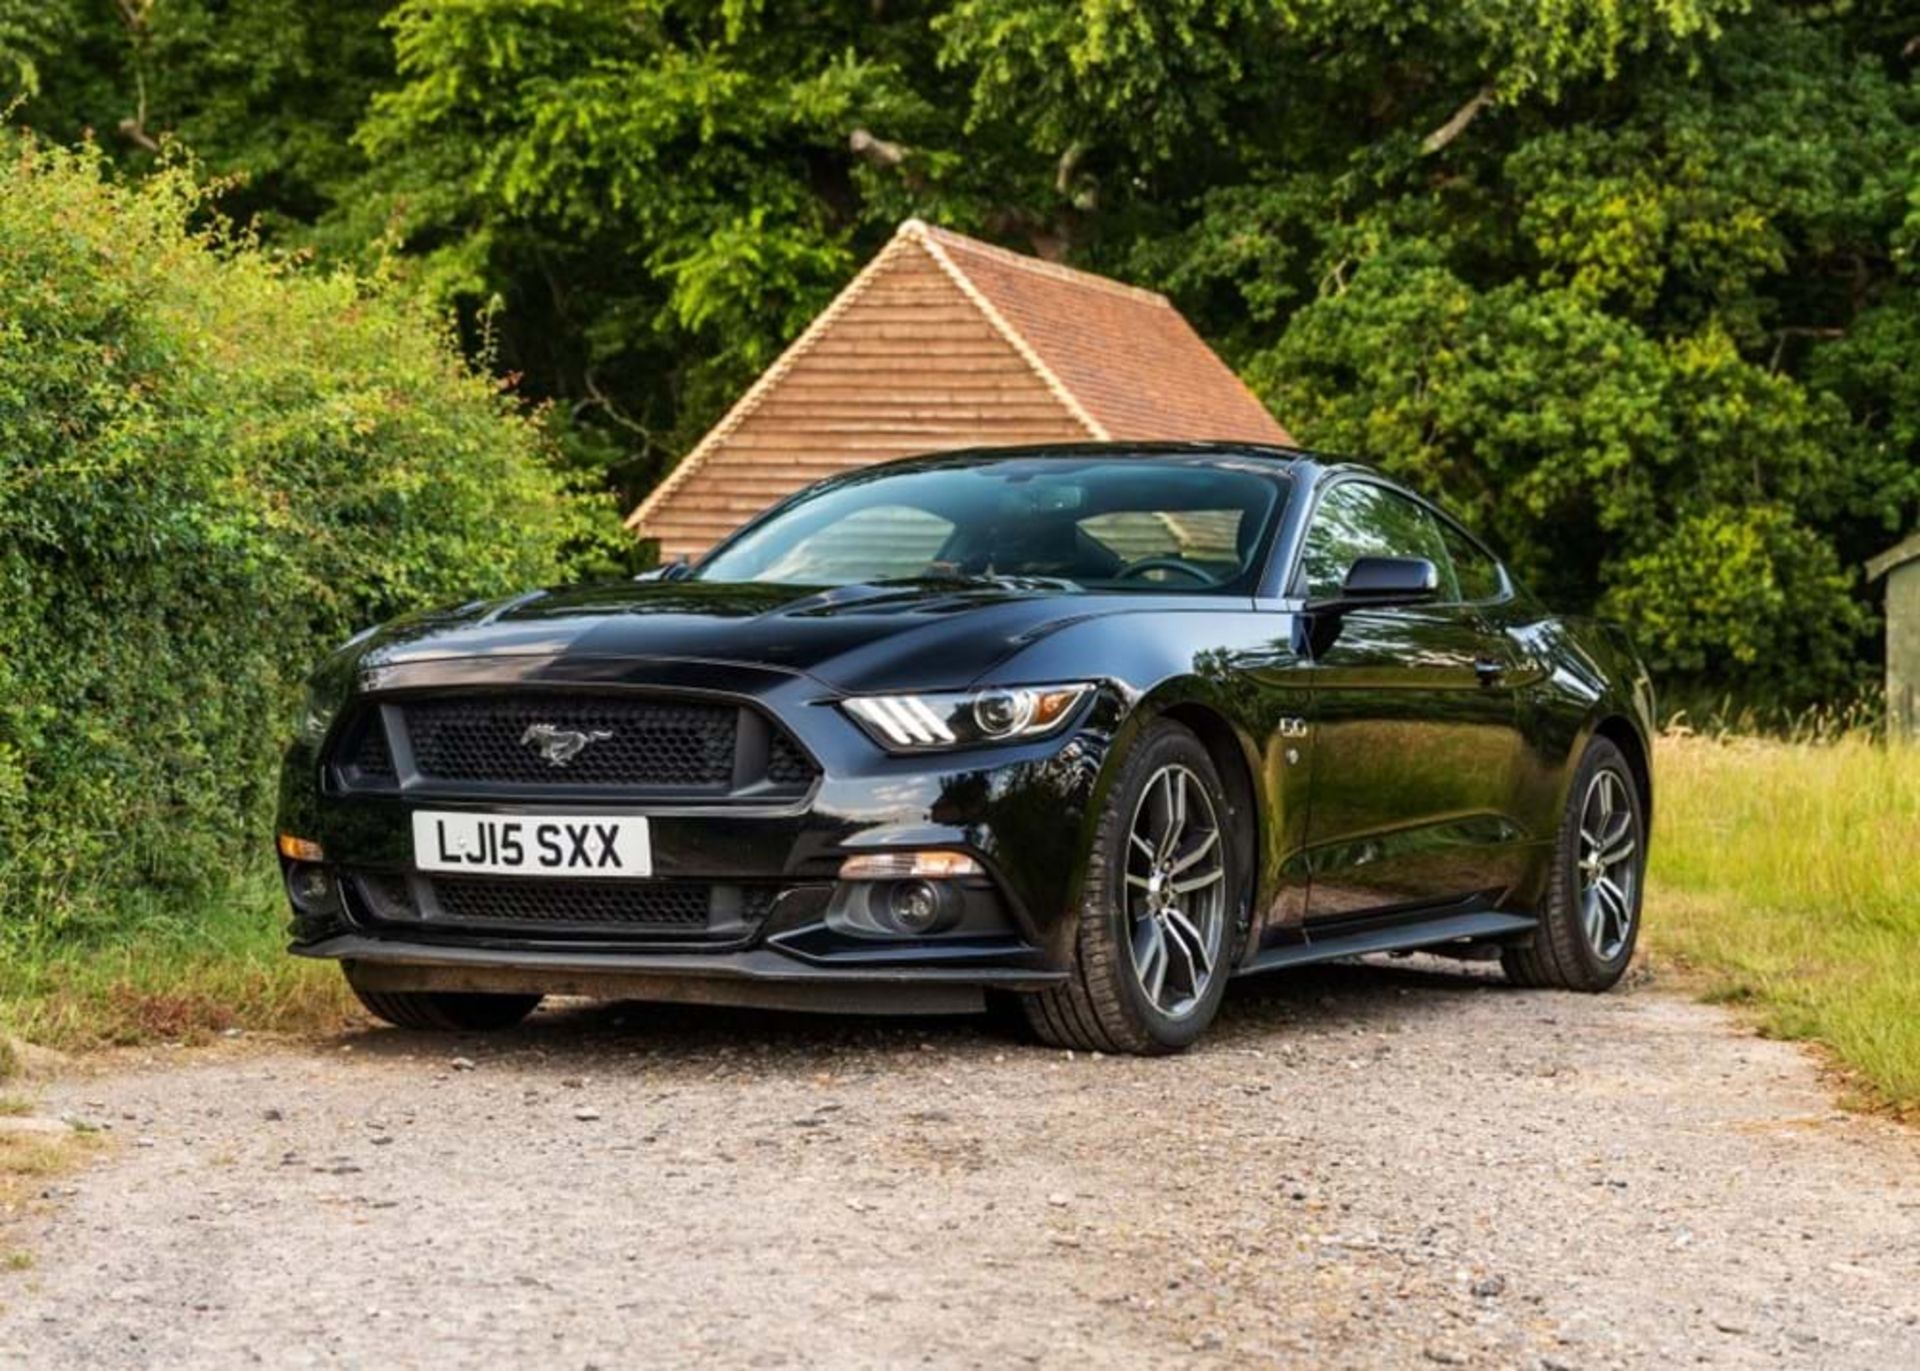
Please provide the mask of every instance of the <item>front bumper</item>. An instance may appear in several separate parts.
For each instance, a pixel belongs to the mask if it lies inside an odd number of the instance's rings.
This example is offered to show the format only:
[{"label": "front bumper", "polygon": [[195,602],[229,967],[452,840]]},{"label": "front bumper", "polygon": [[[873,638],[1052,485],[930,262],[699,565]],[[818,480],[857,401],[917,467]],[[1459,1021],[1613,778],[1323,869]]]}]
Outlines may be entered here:
[{"label": "front bumper", "polygon": [[[368,682],[343,714],[427,692],[515,687],[689,693],[750,705],[780,722],[818,762],[821,776],[804,798],[778,804],[652,804],[601,794],[590,803],[474,797],[443,786],[401,785],[387,794],[353,793],[324,760],[328,748],[295,744],[283,769],[279,830],[318,842],[341,895],[331,908],[294,913],[293,952],[350,963],[357,983],[393,989],[484,989],[822,1008],[932,1010],[976,1007],[983,988],[1033,990],[1058,982],[1069,964],[1089,813],[1121,702],[1099,697],[1071,732],[1030,745],[903,757],[886,755],[832,704],[834,696],[809,678],[758,669],[701,667],[695,688],[680,664],[520,660],[419,663]],[[365,879],[413,879],[411,814],[428,807],[438,810],[647,814],[653,838],[656,881],[710,884],[765,892],[766,915],[724,937],[626,930],[546,936],[523,927],[509,932],[394,922],[358,894]],[[1004,911],[1001,927],[913,939],[857,937],[825,921],[840,865],[851,854],[930,848],[967,853],[987,872],[968,896]],[[563,881],[525,878],[548,889]]]},{"label": "front bumper", "polygon": [[1063,981],[1066,973],[1005,966],[938,966],[921,964],[828,966],[806,965],[768,946],[719,954],[610,952],[415,943],[348,933],[292,948],[297,955],[338,960],[349,966],[358,985],[367,990],[531,993],[845,1013],[973,1013],[983,1008],[986,989],[1039,990]]}]

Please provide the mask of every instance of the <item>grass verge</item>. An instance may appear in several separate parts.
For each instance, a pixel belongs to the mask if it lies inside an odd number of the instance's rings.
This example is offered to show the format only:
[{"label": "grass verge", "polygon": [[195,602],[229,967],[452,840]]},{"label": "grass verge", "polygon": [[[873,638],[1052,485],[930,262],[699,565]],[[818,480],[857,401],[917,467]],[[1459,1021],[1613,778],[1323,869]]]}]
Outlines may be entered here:
[{"label": "grass verge", "polygon": [[1764,1033],[1826,1045],[1868,1098],[1920,1118],[1920,855],[1920,749],[1890,748],[1855,734],[1824,742],[1702,737],[1669,732],[1655,746],[1656,816],[1646,927],[1649,946],[1699,975],[1707,997],[1746,1006]]},{"label": "grass verge", "polygon": [[336,968],[302,961],[286,954],[284,899],[271,877],[243,877],[191,916],[154,912],[131,918],[125,931],[108,936],[31,940],[9,946],[0,958],[0,1032],[63,1050],[158,1041],[197,1041],[235,1027],[258,1031],[321,1032],[339,1025],[350,1001]]}]

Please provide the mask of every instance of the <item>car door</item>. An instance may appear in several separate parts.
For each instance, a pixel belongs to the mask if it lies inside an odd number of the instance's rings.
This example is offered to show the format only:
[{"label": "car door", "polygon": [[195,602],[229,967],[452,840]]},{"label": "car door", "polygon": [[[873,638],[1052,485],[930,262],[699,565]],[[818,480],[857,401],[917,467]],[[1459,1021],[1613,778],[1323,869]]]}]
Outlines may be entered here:
[{"label": "car door", "polygon": [[1509,645],[1473,605],[1462,602],[1439,518],[1403,492],[1367,478],[1349,476],[1322,491],[1306,533],[1295,590],[1310,602],[1336,598],[1353,559],[1365,555],[1427,558],[1440,573],[1441,590],[1431,602],[1407,606],[1351,609],[1315,626],[1310,667],[1314,731],[1308,826],[1308,922],[1498,897],[1523,869],[1521,835],[1507,817],[1519,744]]}]

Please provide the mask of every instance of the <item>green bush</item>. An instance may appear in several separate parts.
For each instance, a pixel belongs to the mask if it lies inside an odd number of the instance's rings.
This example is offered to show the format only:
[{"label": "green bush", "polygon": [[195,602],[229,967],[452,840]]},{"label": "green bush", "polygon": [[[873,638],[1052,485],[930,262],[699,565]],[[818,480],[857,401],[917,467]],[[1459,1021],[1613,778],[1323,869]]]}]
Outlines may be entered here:
[{"label": "green bush", "polygon": [[188,170],[174,167],[132,186],[105,178],[97,155],[20,141],[0,144],[0,957],[34,939],[79,937],[156,907],[178,910],[266,858],[276,757],[287,736],[304,670],[354,629],[418,604],[556,579],[566,550],[584,541],[596,515],[564,487],[539,418],[462,362],[447,327],[388,282],[306,270],[223,228]]}]

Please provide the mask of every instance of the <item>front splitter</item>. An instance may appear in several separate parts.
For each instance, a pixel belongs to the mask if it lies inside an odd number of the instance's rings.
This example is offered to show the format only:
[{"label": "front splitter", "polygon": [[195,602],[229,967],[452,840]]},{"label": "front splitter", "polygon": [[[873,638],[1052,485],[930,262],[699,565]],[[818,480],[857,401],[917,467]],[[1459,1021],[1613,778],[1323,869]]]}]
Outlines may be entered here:
[{"label": "front splitter", "polygon": [[1023,969],[875,966],[836,968],[803,963],[764,948],[725,953],[584,953],[547,949],[503,949],[407,942],[344,933],[316,943],[292,945],[295,955],[343,962],[361,989],[385,992],[436,991],[564,995],[596,998],[728,1005],[826,1013],[924,1014],[981,1012],[988,989],[1035,990],[1059,983],[1064,975]]}]

